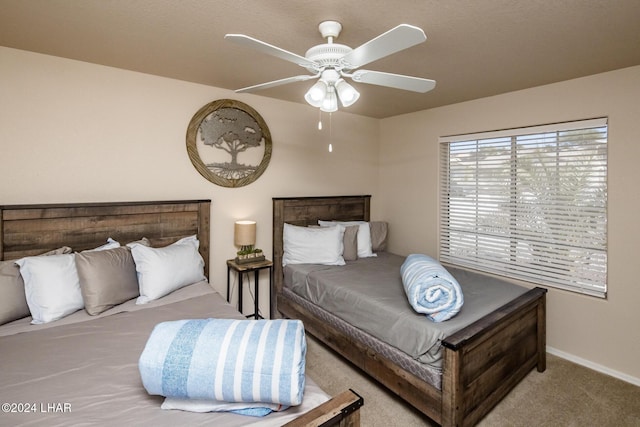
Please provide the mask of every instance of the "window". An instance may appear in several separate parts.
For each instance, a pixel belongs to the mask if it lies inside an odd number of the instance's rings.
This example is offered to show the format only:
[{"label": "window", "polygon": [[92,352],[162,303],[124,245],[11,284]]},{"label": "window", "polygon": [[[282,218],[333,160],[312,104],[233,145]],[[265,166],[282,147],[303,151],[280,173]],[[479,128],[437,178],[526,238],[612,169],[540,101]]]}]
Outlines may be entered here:
[{"label": "window", "polygon": [[595,119],[582,121],[441,138],[440,229],[440,261],[447,262],[513,278],[601,297],[606,297],[607,259],[607,119]]}]

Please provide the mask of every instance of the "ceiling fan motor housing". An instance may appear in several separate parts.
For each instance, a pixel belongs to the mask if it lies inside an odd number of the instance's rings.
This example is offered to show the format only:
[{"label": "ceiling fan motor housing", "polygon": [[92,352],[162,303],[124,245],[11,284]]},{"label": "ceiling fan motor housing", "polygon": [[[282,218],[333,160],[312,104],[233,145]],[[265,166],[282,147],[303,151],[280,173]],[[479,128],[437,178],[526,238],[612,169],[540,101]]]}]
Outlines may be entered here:
[{"label": "ceiling fan motor housing", "polygon": [[[318,64],[320,69],[329,68],[339,68],[341,58],[353,50],[350,47],[345,45],[332,43],[328,43],[315,46],[311,48],[306,52],[305,57],[306,58]],[[317,72],[319,69],[306,68],[312,72]]]},{"label": "ceiling fan motor housing", "polygon": [[338,37],[342,29],[342,25],[336,21],[324,21],[319,24],[318,28],[323,38],[327,39],[327,43],[315,46],[306,51],[305,58],[318,64],[316,68],[306,67],[310,72],[317,72],[328,68],[332,68],[339,71],[343,68],[339,61],[347,54],[354,50],[348,46],[341,44],[333,43],[333,39]]}]

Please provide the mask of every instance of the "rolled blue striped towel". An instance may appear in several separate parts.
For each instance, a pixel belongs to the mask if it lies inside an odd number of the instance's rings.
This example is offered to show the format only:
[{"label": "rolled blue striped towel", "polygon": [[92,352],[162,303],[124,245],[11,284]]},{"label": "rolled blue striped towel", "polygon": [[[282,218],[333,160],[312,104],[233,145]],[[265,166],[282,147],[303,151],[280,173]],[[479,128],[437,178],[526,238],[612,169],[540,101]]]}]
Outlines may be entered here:
[{"label": "rolled blue striped towel", "polygon": [[302,401],[305,379],[306,340],[302,321],[284,319],[268,320],[194,319],[164,322],[155,326],[139,359],[139,369],[143,384],[149,394],[182,399],[212,400],[226,402],[252,402],[281,404],[287,406],[299,405]]},{"label": "rolled blue striped towel", "polygon": [[435,322],[441,322],[449,319],[459,312],[464,302],[462,291],[456,279],[436,260],[426,255],[418,254],[411,254],[405,260],[400,269],[403,285],[409,302],[416,312],[426,314],[429,319]]}]

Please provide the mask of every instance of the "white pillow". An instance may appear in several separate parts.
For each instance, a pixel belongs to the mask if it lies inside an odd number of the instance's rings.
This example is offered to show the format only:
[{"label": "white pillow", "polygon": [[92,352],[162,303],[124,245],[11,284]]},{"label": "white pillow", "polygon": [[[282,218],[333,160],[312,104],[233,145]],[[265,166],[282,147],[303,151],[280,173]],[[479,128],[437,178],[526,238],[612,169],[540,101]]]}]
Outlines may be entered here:
[{"label": "white pillow", "polygon": [[290,264],[313,264],[336,265],[344,265],[345,263],[343,256],[343,240],[345,228],[338,225],[331,227],[303,227],[284,223],[283,240],[284,252],[282,262],[283,266]]},{"label": "white pillow", "polygon": [[57,320],[83,308],[84,304],[73,254],[27,257],[16,261],[25,284],[25,293],[28,306],[32,316],[32,324],[42,324]]},{"label": "white pillow", "polygon": [[332,226],[338,224],[345,226],[358,225],[359,227],[357,235],[357,248],[358,258],[375,257],[376,255],[372,249],[371,233],[369,223],[365,221],[327,221],[319,220],[318,224],[322,227]]},{"label": "white pillow", "polygon": [[131,248],[133,258],[136,265],[136,269],[140,291],[140,295],[135,304],[144,304],[164,296],[180,288],[207,279],[204,275],[204,262],[198,250],[199,242],[195,235],[182,239],[168,246],[161,248],[152,248],[136,242],[127,245]]}]

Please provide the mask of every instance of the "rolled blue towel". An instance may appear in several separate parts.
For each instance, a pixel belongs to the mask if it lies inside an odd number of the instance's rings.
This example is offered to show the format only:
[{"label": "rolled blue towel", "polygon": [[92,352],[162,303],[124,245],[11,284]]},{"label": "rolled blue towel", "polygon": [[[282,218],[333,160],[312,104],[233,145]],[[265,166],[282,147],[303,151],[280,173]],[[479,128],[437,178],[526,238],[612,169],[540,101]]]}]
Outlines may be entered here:
[{"label": "rolled blue towel", "polygon": [[400,269],[403,285],[409,302],[416,312],[426,314],[429,319],[435,322],[441,322],[449,319],[457,314],[463,305],[464,299],[460,286],[455,278],[436,260],[426,255],[418,254],[411,254],[406,259]]},{"label": "rolled blue towel", "polygon": [[182,399],[212,400],[226,402],[252,402],[281,404],[287,406],[299,405],[302,400],[305,381],[305,367],[306,341],[302,321],[284,319],[268,320],[196,319],[164,322],[155,326],[139,359],[139,369],[143,384],[149,394]]}]

